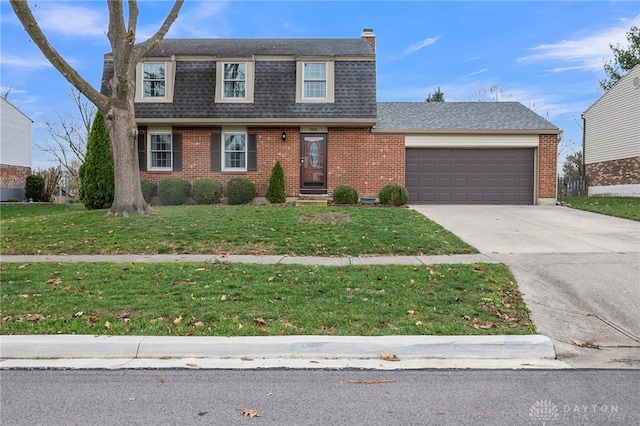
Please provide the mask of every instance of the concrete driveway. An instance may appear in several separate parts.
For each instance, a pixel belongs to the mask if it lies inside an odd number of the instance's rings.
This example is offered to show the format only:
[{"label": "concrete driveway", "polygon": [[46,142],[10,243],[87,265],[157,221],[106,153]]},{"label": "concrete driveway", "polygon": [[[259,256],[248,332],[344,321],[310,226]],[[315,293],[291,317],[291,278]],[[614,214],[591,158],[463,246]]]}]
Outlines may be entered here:
[{"label": "concrete driveway", "polygon": [[508,265],[514,274],[539,332],[553,339],[559,358],[577,367],[624,368],[640,368],[640,223],[557,206],[446,206],[411,206],[416,210],[438,223],[481,251],[484,255]]}]

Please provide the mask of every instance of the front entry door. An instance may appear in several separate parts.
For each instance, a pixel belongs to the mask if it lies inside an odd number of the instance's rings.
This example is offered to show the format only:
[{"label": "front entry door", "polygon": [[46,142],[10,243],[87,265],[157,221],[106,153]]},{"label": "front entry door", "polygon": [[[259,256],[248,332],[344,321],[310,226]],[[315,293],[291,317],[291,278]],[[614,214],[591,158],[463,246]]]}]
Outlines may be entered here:
[{"label": "front entry door", "polygon": [[301,156],[300,171],[301,181],[300,185],[301,193],[326,193],[327,187],[326,159],[327,145],[327,138],[326,134],[303,134],[301,137]]}]

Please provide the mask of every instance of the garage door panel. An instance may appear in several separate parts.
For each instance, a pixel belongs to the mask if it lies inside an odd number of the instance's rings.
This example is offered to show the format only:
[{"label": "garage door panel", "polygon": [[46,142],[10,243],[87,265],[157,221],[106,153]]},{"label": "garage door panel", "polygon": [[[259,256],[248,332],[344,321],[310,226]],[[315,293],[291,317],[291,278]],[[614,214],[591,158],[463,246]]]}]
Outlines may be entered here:
[{"label": "garage door panel", "polygon": [[449,149],[407,148],[406,183],[411,203],[439,204],[533,204],[534,172],[534,149]]}]

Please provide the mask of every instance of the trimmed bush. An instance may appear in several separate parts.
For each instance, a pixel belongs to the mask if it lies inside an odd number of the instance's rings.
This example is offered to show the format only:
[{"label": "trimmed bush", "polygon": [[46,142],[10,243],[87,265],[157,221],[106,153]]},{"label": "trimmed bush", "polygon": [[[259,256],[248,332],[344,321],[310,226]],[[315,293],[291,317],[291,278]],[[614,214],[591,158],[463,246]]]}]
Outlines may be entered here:
[{"label": "trimmed bush", "polygon": [[251,203],[256,193],[256,189],[254,184],[246,178],[242,177],[234,177],[229,180],[227,184],[227,191],[228,203],[232,205],[244,204]]},{"label": "trimmed bush", "polygon": [[357,204],[359,199],[358,192],[354,187],[347,185],[339,185],[334,189],[333,194],[333,201],[337,204]]},{"label": "trimmed bush", "polygon": [[115,190],[114,165],[109,134],[102,114],[99,110],[93,121],[87,145],[87,149],[84,162],[79,169],[80,186],[79,191],[79,198],[84,204],[86,209],[102,209],[109,208],[114,200]]},{"label": "trimmed bush", "polygon": [[180,205],[184,204],[191,191],[191,186],[188,181],[177,178],[166,178],[158,184],[157,190],[161,205]]},{"label": "trimmed bush", "polygon": [[144,200],[148,203],[150,203],[151,199],[154,195],[157,195],[157,184],[151,181],[147,180],[142,180],[141,183],[141,188]]},{"label": "trimmed bush", "polygon": [[271,203],[283,203],[286,201],[285,184],[285,179],[283,170],[281,165],[279,161],[277,161],[272,169],[266,194],[266,199]]},{"label": "trimmed bush", "polygon": [[31,200],[35,202],[39,201],[44,193],[45,187],[45,182],[44,177],[38,174],[33,174],[26,177],[25,188],[25,196],[27,201]]},{"label": "trimmed bush", "polygon": [[386,205],[402,206],[408,202],[408,193],[405,187],[401,185],[397,184],[388,184],[382,188],[379,194],[380,203]]},{"label": "trimmed bush", "polygon": [[200,178],[195,181],[192,190],[192,196],[197,204],[213,204],[221,202],[222,199],[223,187],[221,183],[215,180],[207,178]]}]

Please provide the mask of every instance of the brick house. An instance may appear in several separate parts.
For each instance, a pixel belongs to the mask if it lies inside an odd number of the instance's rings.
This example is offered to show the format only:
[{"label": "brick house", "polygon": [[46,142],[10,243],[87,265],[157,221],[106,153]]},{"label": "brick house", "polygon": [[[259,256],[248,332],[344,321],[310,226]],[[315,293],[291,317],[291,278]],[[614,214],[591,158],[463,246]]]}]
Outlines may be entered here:
[{"label": "brick house", "polygon": [[640,65],[636,65],[621,79],[583,113],[584,131],[583,150],[586,175],[588,179],[589,195],[611,195],[640,197]]},{"label": "brick house", "polygon": [[[519,186],[528,188],[525,197],[456,197],[456,202],[508,203],[515,202],[531,204],[555,198],[555,146],[560,130],[519,104],[512,104],[497,116],[493,105],[476,103],[473,111],[460,108],[447,128],[435,128],[421,116],[413,123],[397,123],[396,117],[421,113],[414,103],[397,103],[392,110],[376,100],[376,71],[375,38],[371,30],[365,29],[362,37],[350,39],[165,39],[137,66],[135,111],[139,130],[138,144],[141,178],[157,182],[169,176],[186,179],[192,183],[199,177],[213,178],[225,184],[233,176],[244,176],[256,184],[258,197],[264,197],[272,167],[279,160],[285,173],[287,198],[307,193],[328,194],[339,184],[353,185],[362,197],[376,197],[383,186],[389,183],[406,184],[408,177],[407,163],[415,135],[479,136],[470,144],[455,145],[423,141],[422,148],[448,149],[465,153],[481,145],[498,153],[498,169],[526,166],[528,181]],[[464,114],[480,112],[493,119],[482,128],[465,124]],[[103,94],[110,94],[108,82],[113,74],[112,58],[108,53],[105,57],[102,85]],[[528,156],[513,163],[507,148],[528,150]],[[409,202],[452,202],[451,198],[427,199],[415,198]],[[502,171],[484,170],[485,183],[493,182],[490,173],[502,175]],[[473,166],[478,159],[470,160],[469,179],[475,182]],[[462,175],[449,177],[459,182]],[[462,121],[462,127],[451,126]],[[439,183],[446,181],[440,174]]]},{"label": "brick house", "polygon": [[32,120],[23,113],[16,107],[4,98],[0,98],[0,201],[6,201],[12,199],[23,201],[25,197],[25,187],[26,179],[31,173],[32,127]]}]

